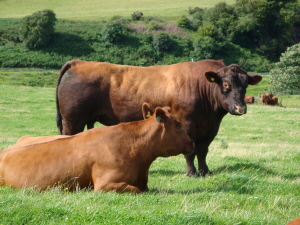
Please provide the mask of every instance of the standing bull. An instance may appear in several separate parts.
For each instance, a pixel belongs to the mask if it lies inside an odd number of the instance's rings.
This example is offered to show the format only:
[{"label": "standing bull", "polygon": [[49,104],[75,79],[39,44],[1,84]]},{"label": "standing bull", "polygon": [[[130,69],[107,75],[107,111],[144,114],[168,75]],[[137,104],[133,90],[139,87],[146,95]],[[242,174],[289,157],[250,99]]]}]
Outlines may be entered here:
[{"label": "standing bull", "polygon": [[174,114],[183,124],[184,128],[195,144],[195,154],[185,155],[187,166],[187,175],[196,175],[196,169],[194,163],[194,159],[197,154],[199,174],[205,176],[209,171],[206,161],[209,145],[217,134],[222,119],[228,112],[233,115],[241,115],[246,113],[246,105],[244,101],[247,86],[259,83],[263,77],[259,75],[251,75],[235,64],[227,66],[220,60],[206,60],[195,62],[186,62],[170,65],[162,65],[143,67],[109,64],[111,63],[74,60],[68,62],[62,67],[58,81],[56,101],[57,107],[57,126],[60,134],[75,134],[84,130],[85,124],[90,130],[96,121],[106,125],[113,125],[122,122],[135,121],[143,118],[140,108],[143,102],[147,102],[153,111],[157,106],[169,106]]}]

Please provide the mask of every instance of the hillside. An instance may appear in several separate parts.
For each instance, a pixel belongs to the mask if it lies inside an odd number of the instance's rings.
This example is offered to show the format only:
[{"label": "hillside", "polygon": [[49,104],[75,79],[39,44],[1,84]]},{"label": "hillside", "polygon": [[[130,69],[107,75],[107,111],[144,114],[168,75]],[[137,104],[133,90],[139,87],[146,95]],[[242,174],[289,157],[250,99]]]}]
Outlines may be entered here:
[{"label": "hillside", "polygon": [[[188,1],[174,0],[142,0],[144,1],[132,0],[123,1],[117,0],[106,1],[104,0],[66,0],[62,1],[56,0],[29,0],[25,1],[15,0],[2,0],[0,3],[0,18],[21,18],[43,9],[52,9],[56,14],[57,18],[63,19],[84,20],[98,20],[107,19],[113,16],[118,15],[124,17],[129,17],[133,12],[138,11],[143,12],[145,16],[159,16],[167,20],[171,20],[183,14],[187,14],[187,9],[190,7],[211,8],[222,0],[213,0],[209,1],[203,0],[192,0]],[[231,4],[235,3],[235,0],[224,0],[224,2]]]}]

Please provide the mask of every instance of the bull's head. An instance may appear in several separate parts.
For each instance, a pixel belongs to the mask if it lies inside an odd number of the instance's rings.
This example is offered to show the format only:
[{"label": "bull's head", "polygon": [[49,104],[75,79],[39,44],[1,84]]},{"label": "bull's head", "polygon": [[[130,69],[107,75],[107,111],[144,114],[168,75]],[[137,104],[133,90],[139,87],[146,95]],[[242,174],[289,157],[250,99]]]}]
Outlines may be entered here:
[{"label": "bull's head", "polygon": [[218,103],[218,107],[219,105],[233,115],[241,115],[246,113],[247,109],[244,99],[246,91],[247,85],[254,85],[258,83],[262,80],[262,76],[257,74],[248,74],[242,69],[237,65],[233,64],[219,70],[216,72],[209,71],[205,72],[205,76],[207,80],[211,83],[217,84],[217,90],[214,90],[215,98]]}]

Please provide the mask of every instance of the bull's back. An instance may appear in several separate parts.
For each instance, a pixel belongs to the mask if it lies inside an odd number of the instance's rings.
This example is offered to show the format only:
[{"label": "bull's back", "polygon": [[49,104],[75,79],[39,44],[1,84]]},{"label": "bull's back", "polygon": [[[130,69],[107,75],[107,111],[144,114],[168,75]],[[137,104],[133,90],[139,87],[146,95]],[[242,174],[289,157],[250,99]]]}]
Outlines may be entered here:
[{"label": "bull's back", "polygon": [[182,88],[185,79],[181,70],[186,70],[186,68],[180,64],[156,66],[144,67],[130,66],[96,62],[82,62],[79,64],[69,69],[62,79],[58,91],[62,114],[68,118],[77,116],[82,117],[87,115],[96,119],[105,125],[113,125],[122,122],[134,121],[143,119],[141,110],[141,106],[145,101],[154,108],[158,106],[171,106],[176,97],[183,99],[182,92],[187,96],[190,96],[186,89]]}]

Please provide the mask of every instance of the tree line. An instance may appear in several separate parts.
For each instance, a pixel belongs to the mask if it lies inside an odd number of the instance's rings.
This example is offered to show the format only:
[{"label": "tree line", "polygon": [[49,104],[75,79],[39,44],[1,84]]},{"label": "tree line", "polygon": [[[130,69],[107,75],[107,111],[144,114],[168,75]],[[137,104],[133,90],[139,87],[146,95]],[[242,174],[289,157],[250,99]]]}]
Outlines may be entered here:
[{"label": "tree line", "polygon": [[267,72],[273,67],[273,63],[279,61],[280,56],[289,46],[293,45],[294,27],[300,25],[299,6],[297,0],[236,0],[236,4],[230,5],[222,1],[209,10],[198,7],[191,7],[187,9],[188,15],[183,16],[174,24],[165,22],[156,17],[147,17],[141,12],[135,12],[131,15],[131,19],[123,18],[116,15],[108,21],[96,21],[92,22],[72,21],[56,19],[55,13],[51,10],[42,10],[20,20],[16,19],[0,19],[0,67],[23,67],[60,68],[66,61],[76,58],[85,60],[106,61],[113,63],[142,66],[177,63],[182,61],[199,60],[208,58],[223,59],[226,64],[237,63],[247,70],[254,71]]}]

